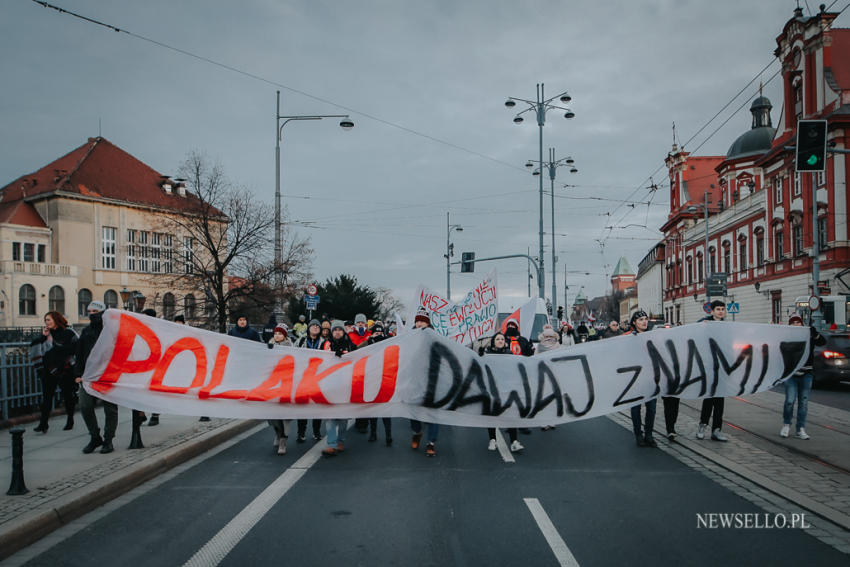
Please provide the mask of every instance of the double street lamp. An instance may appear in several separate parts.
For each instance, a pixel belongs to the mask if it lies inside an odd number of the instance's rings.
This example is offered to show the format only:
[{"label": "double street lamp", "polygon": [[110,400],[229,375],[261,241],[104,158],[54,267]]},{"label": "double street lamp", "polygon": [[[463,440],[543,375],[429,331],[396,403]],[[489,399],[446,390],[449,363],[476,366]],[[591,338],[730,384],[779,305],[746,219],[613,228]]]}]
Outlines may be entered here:
[{"label": "double street lamp", "polygon": [[[570,173],[577,173],[578,171],[574,164],[574,159],[570,156],[555,160],[555,148],[549,148],[549,161],[545,162],[537,162],[530,160],[526,163],[526,167],[530,168],[534,167],[535,163],[547,169],[549,174],[551,188],[551,229],[552,249],[551,251],[552,263],[551,271],[552,275],[552,299],[553,313],[557,308],[556,263],[557,259],[555,241],[554,183],[556,176],[556,170],[560,167],[569,167]],[[533,175],[540,176],[541,185],[542,183],[541,167],[539,167],[533,171]]]},{"label": "double street lamp", "polygon": [[450,241],[450,235],[452,231],[463,232],[463,227],[458,224],[450,224],[450,213],[447,211],[447,233],[446,252],[445,256],[446,260],[447,276],[447,288],[446,299],[451,301],[450,273],[451,258],[453,255],[454,246]]},{"label": "double street lamp", "polygon": [[344,130],[351,130],[355,125],[348,115],[310,115],[284,116],[280,115],[280,91],[277,91],[276,130],[276,145],[275,149],[276,169],[275,208],[275,240],[274,245],[276,284],[275,316],[278,322],[282,321],[283,311],[281,292],[281,276],[280,272],[283,261],[282,257],[281,220],[280,164],[280,144],[282,137],[282,130],[285,125],[293,121],[320,120],[326,118],[340,118],[339,126]]},{"label": "double street lamp", "polygon": [[[564,111],[564,118],[573,119],[575,115],[570,109],[557,105],[556,100],[562,103],[569,103],[572,99],[568,93],[564,92],[547,99],[544,94],[544,84],[540,82],[537,86],[537,93],[536,100],[530,100],[513,97],[509,97],[505,103],[505,107],[512,108],[519,102],[528,106],[516,115],[513,121],[518,124],[522,123],[524,119],[522,115],[528,112],[535,112],[539,129],[539,158],[538,163],[543,163],[543,127],[545,123],[546,113],[551,110],[557,110]],[[544,275],[543,246],[543,180],[541,175],[539,185],[539,248],[540,274]],[[538,281],[538,293],[540,298],[544,298],[545,277],[540,277]]]},{"label": "double street lamp", "polygon": [[146,298],[140,291],[129,291],[125,286],[120,292],[121,297],[124,309],[134,312],[141,312],[143,309],[145,304]]}]

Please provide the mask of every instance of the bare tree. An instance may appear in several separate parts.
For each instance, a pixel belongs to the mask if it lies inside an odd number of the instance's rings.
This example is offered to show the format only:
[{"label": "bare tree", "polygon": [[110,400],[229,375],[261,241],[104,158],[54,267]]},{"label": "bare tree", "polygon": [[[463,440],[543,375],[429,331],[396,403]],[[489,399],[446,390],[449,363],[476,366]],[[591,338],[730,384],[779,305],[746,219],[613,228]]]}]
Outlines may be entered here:
[{"label": "bare tree", "polygon": [[[267,308],[274,305],[278,293],[284,294],[299,287],[310,277],[309,269],[312,252],[308,241],[286,231],[283,262],[276,266],[273,257],[273,207],[258,200],[255,195],[243,187],[234,186],[227,178],[220,164],[212,162],[202,154],[192,151],[179,169],[180,177],[186,180],[186,207],[174,211],[167,221],[169,234],[178,239],[179,255],[172,275],[175,284],[184,289],[204,290],[205,312],[209,326],[223,332],[227,329],[228,307],[249,300]],[[276,289],[276,282],[281,282],[281,287]]]},{"label": "bare tree", "polygon": [[385,322],[389,322],[394,321],[394,316],[397,313],[403,317],[405,313],[405,304],[400,300],[392,295],[392,290],[387,288],[379,287],[377,291],[379,305],[379,309],[376,315]]}]

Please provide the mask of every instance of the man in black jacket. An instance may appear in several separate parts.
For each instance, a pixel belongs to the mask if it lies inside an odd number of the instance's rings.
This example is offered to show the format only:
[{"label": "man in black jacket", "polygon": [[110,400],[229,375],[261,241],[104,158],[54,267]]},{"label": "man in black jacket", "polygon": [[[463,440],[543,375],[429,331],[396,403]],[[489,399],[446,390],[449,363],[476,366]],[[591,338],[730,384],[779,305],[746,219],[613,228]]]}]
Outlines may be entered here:
[{"label": "man in black jacket", "polygon": [[[81,451],[86,454],[91,454],[99,445],[103,454],[111,453],[114,449],[112,442],[117,428],[118,418],[118,409],[116,404],[103,400],[103,405],[105,418],[104,435],[101,437],[97,419],[94,408],[95,399],[81,386],[79,393],[81,414],[90,433],[90,441]],[[92,301],[87,308],[90,325],[83,330],[77,345],[75,369],[76,382],[81,383],[87,360],[103,328],[102,316],[107,307],[100,301]]]},{"label": "man in black jacket", "polygon": [[[712,418],[711,437],[712,441],[727,442],[728,438],[721,430],[723,419],[724,406],[725,399],[722,397],[703,398],[701,412],[696,438],[702,440],[705,436],[705,431],[708,427],[709,418]],[[720,300],[715,300],[710,303],[711,313],[705,317],[700,321],[724,321],[726,314],[726,305],[724,301]]]}]

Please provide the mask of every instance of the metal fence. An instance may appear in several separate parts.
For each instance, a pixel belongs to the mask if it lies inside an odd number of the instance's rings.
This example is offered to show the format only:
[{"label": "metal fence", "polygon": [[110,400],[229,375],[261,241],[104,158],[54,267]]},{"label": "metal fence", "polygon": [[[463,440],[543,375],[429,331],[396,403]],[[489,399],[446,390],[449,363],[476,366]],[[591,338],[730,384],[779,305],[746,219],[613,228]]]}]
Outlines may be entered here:
[{"label": "metal fence", "polygon": [[5,419],[28,412],[37,407],[41,401],[41,383],[30,360],[29,353],[29,342],[5,342],[0,344],[0,413],[0,418]]}]

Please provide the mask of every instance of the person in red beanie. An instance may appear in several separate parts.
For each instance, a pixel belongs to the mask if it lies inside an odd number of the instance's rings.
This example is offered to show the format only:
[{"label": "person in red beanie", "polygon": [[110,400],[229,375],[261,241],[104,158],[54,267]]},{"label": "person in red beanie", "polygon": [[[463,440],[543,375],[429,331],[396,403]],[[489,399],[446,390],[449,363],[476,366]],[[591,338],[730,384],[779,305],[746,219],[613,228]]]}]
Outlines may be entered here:
[{"label": "person in red beanie", "polygon": [[[426,456],[432,457],[436,455],[435,445],[438,435],[439,429],[438,424],[433,423],[429,423],[427,431]],[[418,450],[422,436],[422,430],[423,422],[415,420],[410,420],[411,429],[413,433],[412,437],[411,446],[412,450]],[[427,311],[421,308],[416,315],[414,321],[414,329],[428,329],[433,328],[431,324],[430,317]]]}]

